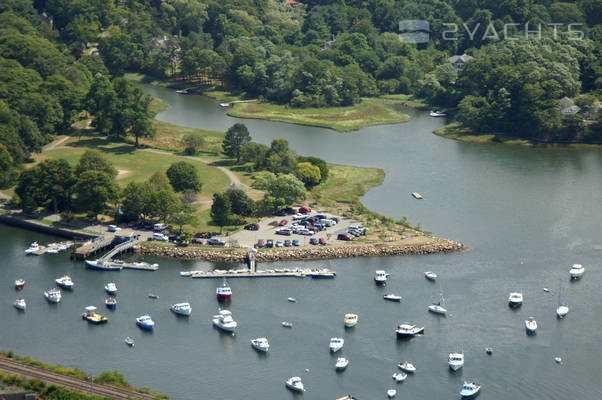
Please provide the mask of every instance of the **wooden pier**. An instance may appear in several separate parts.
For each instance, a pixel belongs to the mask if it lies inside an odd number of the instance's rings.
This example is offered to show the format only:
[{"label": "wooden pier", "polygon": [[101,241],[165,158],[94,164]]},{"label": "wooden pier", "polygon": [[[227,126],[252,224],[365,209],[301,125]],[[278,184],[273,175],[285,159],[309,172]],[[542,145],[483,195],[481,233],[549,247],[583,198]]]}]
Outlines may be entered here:
[{"label": "wooden pier", "polygon": [[159,269],[158,264],[151,264],[142,262],[140,263],[127,263],[123,262],[117,263],[113,261],[105,261],[105,264],[112,267],[121,267],[124,269],[140,270],[149,271],[155,271]]},{"label": "wooden pier", "polygon": [[93,240],[88,241],[78,248],[71,254],[71,258],[79,260],[87,259],[89,257],[105,250],[112,246],[115,236],[114,234],[108,233]]}]

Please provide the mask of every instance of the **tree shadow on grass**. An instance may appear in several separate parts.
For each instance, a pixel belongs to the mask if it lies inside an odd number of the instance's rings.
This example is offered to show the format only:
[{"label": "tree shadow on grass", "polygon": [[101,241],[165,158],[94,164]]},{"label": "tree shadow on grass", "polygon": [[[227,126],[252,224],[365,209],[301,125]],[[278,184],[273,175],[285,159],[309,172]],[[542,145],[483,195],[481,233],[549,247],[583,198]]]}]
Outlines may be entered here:
[{"label": "tree shadow on grass", "polygon": [[134,145],[123,143],[115,144],[117,143],[104,138],[87,138],[81,140],[70,143],[69,146],[74,147],[78,147],[91,148],[96,149],[104,153],[117,154],[117,155],[133,153],[136,149]]}]

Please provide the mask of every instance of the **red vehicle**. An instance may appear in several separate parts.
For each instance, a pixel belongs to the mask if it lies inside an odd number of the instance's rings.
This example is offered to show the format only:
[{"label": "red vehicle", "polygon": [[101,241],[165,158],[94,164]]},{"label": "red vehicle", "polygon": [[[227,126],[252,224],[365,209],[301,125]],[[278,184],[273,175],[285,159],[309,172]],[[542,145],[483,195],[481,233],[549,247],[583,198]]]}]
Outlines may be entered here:
[{"label": "red vehicle", "polygon": [[320,245],[326,245],[327,243],[326,239],[324,238],[320,238],[319,241]]},{"label": "red vehicle", "polygon": [[285,219],[284,219],[280,221],[278,225],[279,226],[283,226],[287,225],[288,221]]},{"label": "red vehicle", "polygon": [[263,239],[259,239],[255,246],[256,247],[261,248],[265,247],[265,241]]},{"label": "red vehicle", "polygon": [[354,236],[348,233],[339,233],[337,237],[338,240],[348,241],[352,241],[354,237]]},{"label": "red vehicle", "polygon": [[299,213],[303,214],[307,214],[311,213],[311,208],[306,206],[303,206],[299,208]]}]

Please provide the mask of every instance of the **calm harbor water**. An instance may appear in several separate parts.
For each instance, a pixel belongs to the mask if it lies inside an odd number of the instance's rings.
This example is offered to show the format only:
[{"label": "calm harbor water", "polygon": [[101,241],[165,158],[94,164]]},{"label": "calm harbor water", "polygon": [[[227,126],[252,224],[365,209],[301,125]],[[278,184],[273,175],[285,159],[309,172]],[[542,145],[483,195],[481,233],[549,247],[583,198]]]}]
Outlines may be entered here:
[{"label": "calm harbor water", "polygon": [[[230,280],[234,294],[230,309],[240,326],[234,336],[220,334],[209,323],[217,308],[215,289],[220,281],[179,278],[178,271],[212,267],[209,263],[157,259],[161,269],[156,272],[121,271],[117,273],[86,271],[82,263],[70,261],[67,254],[25,257],[23,251],[34,239],[44,243],[59,239],[0,225],[1,276],[4,289],[0,292],[0,347],[44,361],[78,367],[95,375],[106,369],[120,370],[136,386],[146,385],[180,399],[331,399],[350,393],[361,399],[382,399],[388,387],[398,388],[398,398],[457,399],[463,379],[475,379],[483,385],[481,399],[601,399],[602,385],[599,380],[602,300],[600,295],[602,243],[600,206],[602,198],[602,152],[591,150],[543,149],[458,143],[430,134],[445,122],[408,109],[414,119],[406,124],[367,128],[342,135],[328,130],[245,119],[254,140],[265,143],[283,136],[297,153],[315,155],[336,163],[381,167],[387,172],[383,186],[371,190],[362,201],[372,209],[399,219],[404,215],[434,234],[459,240],[471,247],[466,253],[440,256],[373,258],[296,263],[286,265],[331,268],[338,272],[335,280],[283,279]],[[229,117],[211,100],[195,96],[180,96],[162,88],[144,87],[173,106],[157,118],[185,126],[224,130],[239,120]],[[58,305],[48,305],[41,293],[67,272],[77,285]],[[408,341],[395,340],[394,327],[405,320],[425,327],[425,335]],[[90,326],[79,317],[85,306],[95,304],[111,319],[105,326]],[[419,370],[398,386],[390,378],[401,360],[411,360]],[[119,288],[117,310],[104,310],[104,284],[113,280]],[[450,314],[446,319],[427,313],[426,306],[439,298],[440,283]],[[287,392],[283,381],[294,374],[302,377],[308,391],[301,396]],[[455,374],[447,369],[447,353],[464,350],[466,366]],[[178,318],[169,311],[169,304],[189,300],[194,311],[189,319]],[[135,317],[150,312],[157,325],[154,333],[141,332],[135,325]],[[249,345],[250,338],[267,335],[271,345],[268,355],[257,354]],[[562,281],[562,296],[572,310],[566,320],[557,321],[554,314]],[[526,300],[518,311],[507,308],[508,293],[520,289]],[[583,280],[569,283],[568,267],[578,262],[587,266]],[[371,279],[377,268],[392,273],[386,289],[376,287]],[[328,341],[333,335],[345,337],[345,348],[335,356],[328,353]],[[539,325],[537,336],[527,337],[522,321],[534,315]],[[348,312],[359,313],[359,325],[349,330],[343,329],[343,315]],[[351,364],[343,374],[333,370],[338,355],[347,357]],[[26,313],[18,313],[10,304],[20,295],[29,302]],[[403,295],[401,304],[384,302],[382,295],[389,291]],[[426,282],[422,273],[431,269],[440,275],[437,283]],[[28,281],[19,295],[11,286],[18,276]],[[134,349],[127,348],[122,340],[130,334],[138,340]],[[408,194],[418,190],[426,199],[417,202]],[[279,326],[284,319],[295,323],[291,330]],[[161,297],[153,301],[146,296],[152,291]],[[492,357],[485,354],[484,347],[494,348]],[[288,296],[297,297],[297,303],[286,302]],[[554,363],[555,356],[562,356],[563,364]]]}]

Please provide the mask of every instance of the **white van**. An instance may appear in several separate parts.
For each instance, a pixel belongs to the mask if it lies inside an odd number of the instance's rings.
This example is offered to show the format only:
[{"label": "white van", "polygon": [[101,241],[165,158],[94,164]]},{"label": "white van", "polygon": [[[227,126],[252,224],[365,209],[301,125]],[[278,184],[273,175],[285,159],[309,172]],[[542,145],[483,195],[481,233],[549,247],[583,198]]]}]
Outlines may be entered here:
[{"label": "white van", "polygon": [[152,240],[157,241],[163,241],[167,242],[169,239],[169,237],[168,236],[161,233],[154,233],[152,237]]},{"label": "white van", "polygon": [[156,223],[158,224],[154,224],[153,229],[155,231],[161,231],[167,228],[167,225],[163,223]]}]

